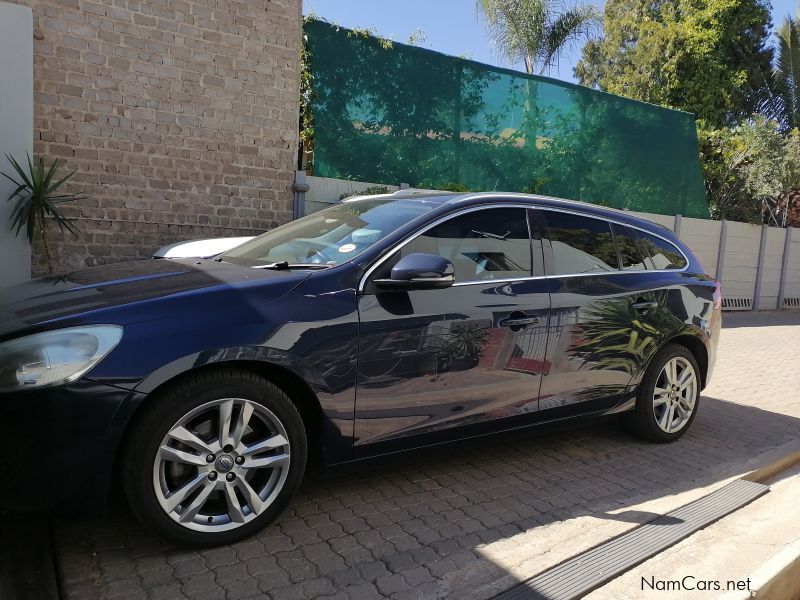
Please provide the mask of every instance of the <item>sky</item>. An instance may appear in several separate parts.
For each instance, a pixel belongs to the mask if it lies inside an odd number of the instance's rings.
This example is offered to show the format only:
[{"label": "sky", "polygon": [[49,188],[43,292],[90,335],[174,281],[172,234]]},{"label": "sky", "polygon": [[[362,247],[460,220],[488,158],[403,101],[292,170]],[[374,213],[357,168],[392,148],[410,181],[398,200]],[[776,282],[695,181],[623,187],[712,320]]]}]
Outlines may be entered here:
[{"label": "sky", "polygon": [[[405,43],[414,30],[422,29],[426,39],[417,45],[455,56],[463,56],[484,63],[522,69],[522,65],[509,65],[496,55],[490,47],[482,19],[477,12],[475,0],[303,0],[303,11],[307,14],[312,11],[318,16],[345,27],[375,28],[382,36]],[[558,66],[551,71],[550,76],[567,81],[574,81],[573,69],[580,57],[580,45],[565,54]],[[773,0],[773,23],[780,23],[786,15],[795,13],[800,0]],[[596,4],[602,9],[605,0],[597,0]]]}]

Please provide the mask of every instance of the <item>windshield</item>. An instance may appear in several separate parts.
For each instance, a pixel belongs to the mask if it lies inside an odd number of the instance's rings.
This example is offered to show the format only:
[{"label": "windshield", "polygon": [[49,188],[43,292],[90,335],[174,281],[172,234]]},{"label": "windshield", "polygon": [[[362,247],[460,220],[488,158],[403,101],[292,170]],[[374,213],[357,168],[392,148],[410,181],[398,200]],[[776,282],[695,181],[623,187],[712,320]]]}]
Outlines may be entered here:
[{"label": "windshield", "polygon": [[271,230],[220,256],[218,260],[252,267],[273,265],[285,261],[288,265],[331,266],[348,261],[360,254],[400,227],[436,207],[436,203],[418,200],[381,198],[343,203],[291,222]]}]

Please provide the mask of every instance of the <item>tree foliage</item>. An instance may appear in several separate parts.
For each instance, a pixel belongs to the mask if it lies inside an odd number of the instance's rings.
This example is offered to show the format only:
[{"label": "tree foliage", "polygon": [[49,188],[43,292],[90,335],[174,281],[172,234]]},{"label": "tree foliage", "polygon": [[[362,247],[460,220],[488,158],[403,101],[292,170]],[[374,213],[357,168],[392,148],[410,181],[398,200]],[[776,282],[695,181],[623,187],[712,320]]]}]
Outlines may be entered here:
[{"label": "tree foliage", "polygon": [[763,0],[608,0],[605,8],[603,37],[586,45],[575,72],[581,83],[632,98],[694,113],[707,127],[719,127],[736,123],[756,110],[758,102],[754,90],[762,89],[771,69],[772,52],[766,42],[770,25],[769,4]]},{"label": "tree foliage", "polygon": [[776,92],[779,97],[782,110],[780,115],[783,125],[788,129],[800,128],[800,22],[797,18],[787,17],[777,32],[778,46],[778,57],[774,73],[775,87]]},{"label": "tree foliage", "polygon": [[766,85],[760,91],[758,98],[760,103],[759,112],[777,121],[785,132],[800,127],[800,17],[787,16],[776,31],[776,58],[774,68]]},{"label": "tree foliage", "polygon": [[546,74],[556,65],[561,54],[574,44],[587,39],[595,32],[600,22],[600,13],[594,4],[578,5],[565,9],[559,0],[478,0],[477,7],[484,16],[491,41],[496,50],[511,63],[524,62],[527,73],[532,74],[538,70],[539,74]]},{"label": "tree foliage", "polygon": [[757,116],[732,128],[701,132],[701,147],[704,158],[703,165],[709,202],[713,217],[756,223],[764,222],[779,226],[785,225],[785,207],[783,201],[789,191],[800,185],[800,132],[794,130],[787,134],[781,132],[779,123],[761,116]]}]

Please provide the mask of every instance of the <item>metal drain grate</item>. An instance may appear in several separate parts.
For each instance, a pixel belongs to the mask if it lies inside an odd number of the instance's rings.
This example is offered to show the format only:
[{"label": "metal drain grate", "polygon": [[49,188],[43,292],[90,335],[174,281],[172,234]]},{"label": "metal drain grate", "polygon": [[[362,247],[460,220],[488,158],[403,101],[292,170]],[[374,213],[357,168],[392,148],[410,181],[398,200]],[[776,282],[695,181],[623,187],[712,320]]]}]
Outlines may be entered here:
[{"label": "metal drain grate", "polygon": [[800,297],[788,297],[784,299],[783,308],[800,308]]},{"label": "metal drain grate", "polygon": [[737,480],[714,492],[657,519],[574,557],[496,596],[499,600],[570,600],[581,597],[622,573],[641,563],[690,535],[765,494],[770,489],[766,485],[743,480]]},{"label": "metal drain grate", "polygon": [[723,297],[722,302],[722,310],[752,310],[752,298]]}]

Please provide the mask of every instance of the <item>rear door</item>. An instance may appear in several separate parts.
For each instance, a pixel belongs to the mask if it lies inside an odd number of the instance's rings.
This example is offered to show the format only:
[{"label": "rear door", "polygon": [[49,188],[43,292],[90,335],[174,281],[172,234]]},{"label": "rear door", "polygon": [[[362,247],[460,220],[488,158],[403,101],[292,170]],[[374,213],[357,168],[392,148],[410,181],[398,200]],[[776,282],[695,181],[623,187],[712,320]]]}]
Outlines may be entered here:
[{"label": "rear door", "polygon": [[[478,424],[536,411],[544,359],[550,302],[544,278],[541,239],[536,239],[532,249],[526,208],[518,207],[496,207],[470,211],[446,219],[411,239],[369,276],[359,297],[360,328],[355,431],[356,444],[384,441],[415,434],[430,433],[469,424]],[[454,262],[456,283],[447,289],[380,292],[370,282],[388,276],[392,267],[402,256],[419,252],[440,255]]]},{"label": "rear door", "polygon": [[607,409],[632,396],[633,390],[629,386],[633,376],[645,365],[653,348],[660,344],[665,327],[664,320],[674,320],[665,307],[665,291],[658,289],[658,273],[646,271],[645,262],[638,239],[626,227],[584,214],[542,209],[540,213],[546,224],[547,235],[544,247],[545,265],[552,303],[547,358],[551,368],[541,384],[540,409],[568,414]]}]

